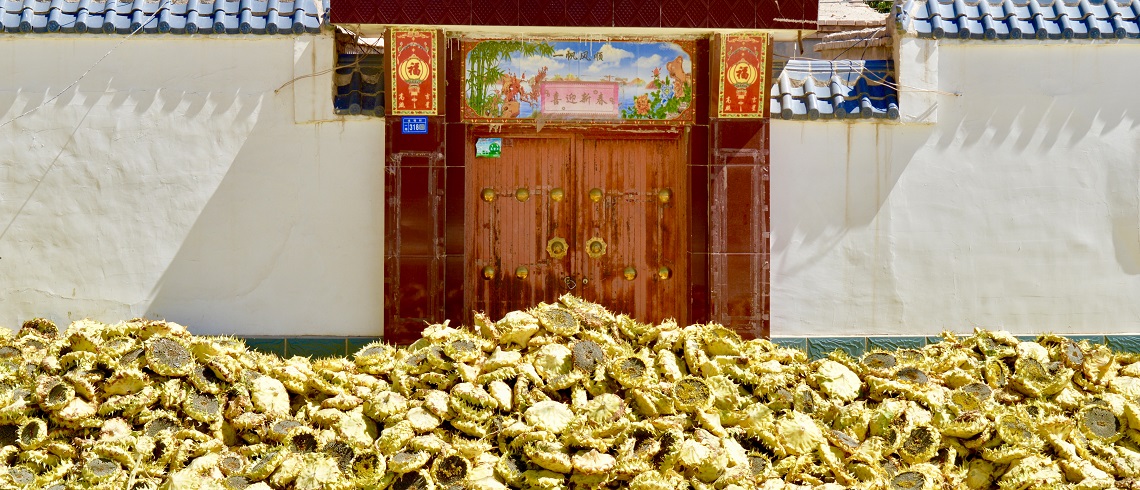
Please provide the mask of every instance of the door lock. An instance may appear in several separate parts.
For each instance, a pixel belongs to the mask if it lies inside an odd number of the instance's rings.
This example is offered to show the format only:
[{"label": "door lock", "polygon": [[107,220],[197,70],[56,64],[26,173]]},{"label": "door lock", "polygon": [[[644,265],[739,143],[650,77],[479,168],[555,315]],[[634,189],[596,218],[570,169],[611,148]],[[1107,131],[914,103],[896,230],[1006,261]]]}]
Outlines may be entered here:
[{"label": "door lock", "polygon": [[573,277],[569,276],[564,276],[563,281],[565,285],[568,290],[572,290],[575,289],[577,285]]}]

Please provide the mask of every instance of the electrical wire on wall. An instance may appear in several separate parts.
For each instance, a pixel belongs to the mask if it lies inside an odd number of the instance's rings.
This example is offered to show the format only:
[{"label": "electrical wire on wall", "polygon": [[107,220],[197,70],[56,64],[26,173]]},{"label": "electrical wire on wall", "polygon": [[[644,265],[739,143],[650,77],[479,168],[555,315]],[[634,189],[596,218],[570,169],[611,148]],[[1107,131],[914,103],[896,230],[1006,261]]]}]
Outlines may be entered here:
[{"label": "electrical wire on wall", "polygon": [[[349,44],[364,51],[369,51],[363,54],[383,55],[383,38],[375,38],[369,43],[363,43],[359,41],[364,38],[358,34],[340,26],[337,26],[337,47],[336,52],[340,53],[344,52],[344,45]],[[275,95],[288,86],[300,80],[332,73],[339,69],[348,68],[357,68],[360,64],[361,59],[359,56],[355,61],[349,64],[339,65],[334,62],[334,66],[331,68],[295,77],[289,80],[273,91]],[[348,43],[344,43],[340,40],[342,35],[350,36],[353,41]]]},{"label": "electrical wire on wall", "polygon": [[[165,7],[169,0],[162,0],[159,5],[151,15],[135,29],[97,60],[76,79],[57,93],[38,105],[0,124],[0,129],[45,107],[73,88],[89,74],[102,62],[134,35],[155,19],[159,12]],[[0,233],[0,241],[5,237],[18,217],[22,214],[23,210],[31,200],[48,174],[57,163],[66,148],[74,139],[76,133],[90,112],[89,108],[61,147],[56,156],[36,181],[32,190],[24,200]]]},{"label": "electrical wire on wall", "polygon": [[7,126],[13,122],[41,109],[61,96],[80,82],[93,70],[123,44],[150,23],[166,5],[169,0],[162,0],[159,5],[151,15],[135,29],[126,36],[117,44],[109,50],[102,56],[76,79],[57,93],[40,104],[11,119],[0,124],[0,128]]},{"label": "electrical wire on wall", "polygon": [[[870,45],[870,41],[880,32],[887,27],[884,26],[876,29],[866,36],[860,39],[829,60],[823,59],[810,58],[799,56],[789,56],[773,53],[773,56],[789,60],[826,61],[831,65],[831,70],[834,74],[837,63],[843,63],[844,60],[837,59],[854,47],[866,43],[862,52],[859,60],[850,60],[851,64],[855,61],[865,61],[866,52]],[[895,82],[891,82],[883,77],[871,72],[866,72],[865,75],[873,78],[871,81],[901,92],[901,88],[906,88],[913,92],[918,92],[933,93],[958,97],[963,95],[960,93],[943,91],[939,90],[921,88]]]}]

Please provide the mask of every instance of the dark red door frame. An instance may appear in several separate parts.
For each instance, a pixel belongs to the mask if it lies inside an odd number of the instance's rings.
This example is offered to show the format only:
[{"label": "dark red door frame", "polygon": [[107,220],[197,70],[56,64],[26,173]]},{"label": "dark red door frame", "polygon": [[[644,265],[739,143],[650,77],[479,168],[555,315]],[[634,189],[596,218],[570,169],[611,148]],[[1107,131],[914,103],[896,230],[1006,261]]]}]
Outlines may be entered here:
[{"label": "dark red door frame", "polygon": [[[399,116],[387,116],[386,132],[385,265],[385,339],[402,345],[416,340],[425,325],[450,319],[454,324],[470,317],[463,309],[464,274],[478,272],[464,270],[464,237],[468,224],[464,223],[465,183],[464,163],[467,126],[459,117],[461,58],[450,54],[459,52],[459,40],[446,40],[444,114],[430,117],[428,135],[401,135]],[[768,120],[728,120],[709,117],[709,83],[697,85],[695,123],[689,127],[690,223],[690,250],[689,319],[677,319],[691,323],[717,322],[733,327],[747,337],[769,336],[769,239]],[[709,73],[709,40],[698,40],[694,73]]]}]

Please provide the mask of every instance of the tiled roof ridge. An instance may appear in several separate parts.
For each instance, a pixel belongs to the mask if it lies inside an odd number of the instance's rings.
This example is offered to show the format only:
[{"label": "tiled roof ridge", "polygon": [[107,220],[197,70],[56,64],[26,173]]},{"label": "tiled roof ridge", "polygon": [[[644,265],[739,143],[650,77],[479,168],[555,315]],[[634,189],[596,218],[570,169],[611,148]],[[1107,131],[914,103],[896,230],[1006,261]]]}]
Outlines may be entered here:
[{"label": "tiled roof ridge", "polygon": [[816,52],[822,52],[828,50],[855,48],[868,48],[884,46],[891,46],[891,38],[885,37],[876,37],[869,40],[860,39],[833,41],[825,41],[817,43],[812,49]]},{"label": "tiled roof ridge", "polygon": [[878,20],[819,20],[818,25],[822,27],[827,26],[850,27],[867,27],[884,25],[886,19],[880,19]]},{"label": "tiled roof ridge", "polygon": [[901,30],[908,34],[931,38],[984,39],[988,40],[1007,39],[1067,40],[1072,39],[1140,39],[1140,0],[908,0],[896,6],[895,17]]},{"label": "tiled roof ridge", "polygon": [[107,33],[128,34],[136,30],[140,33],[205,34],[288,34],[315,33],[328,23],[321,0],[124,0],[0,0],[0,32],[17,33]]},{"label": "tiled roof ridge", "polygon": [[869,38],[873,39],[889,37],[885,24],[878,25],[880,26],[829,33],[823,36],[821,40],[825,42],[830,42],[850,40],[861,40]]}]

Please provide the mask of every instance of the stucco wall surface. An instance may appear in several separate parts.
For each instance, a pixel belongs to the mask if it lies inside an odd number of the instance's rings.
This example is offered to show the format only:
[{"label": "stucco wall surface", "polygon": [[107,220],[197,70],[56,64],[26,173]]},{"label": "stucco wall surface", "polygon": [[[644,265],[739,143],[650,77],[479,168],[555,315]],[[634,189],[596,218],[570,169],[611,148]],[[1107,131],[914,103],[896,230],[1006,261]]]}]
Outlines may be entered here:
[{"label": "stucco wall surface", "polygon": [[1023,43],[904,41],[898,67],[902,84],[961,94],[957,96],[901,88],[900,108],[904,113],[903,124],[771,121],[772,335],[930,335],[944,330],[969,331],[975,326],[1004,328],[1017,333],[1140,333],[1140,97],[1135,97],[1134,81],[1140,78],[1140,45],[1133,43]]},{"label": "stucco wall surface", "polygon": [[332,36],[135,36],[121,43],[123,36],[0,36],[0,222],[0,326],[14,327],[35,315],[63,322],[85,317],[111,322],[140,316],[169,319],[189,326],[194,333],[254,335],[380,335],[382,311],[383,124],[380,120],[336,118],[331,107]]}]

